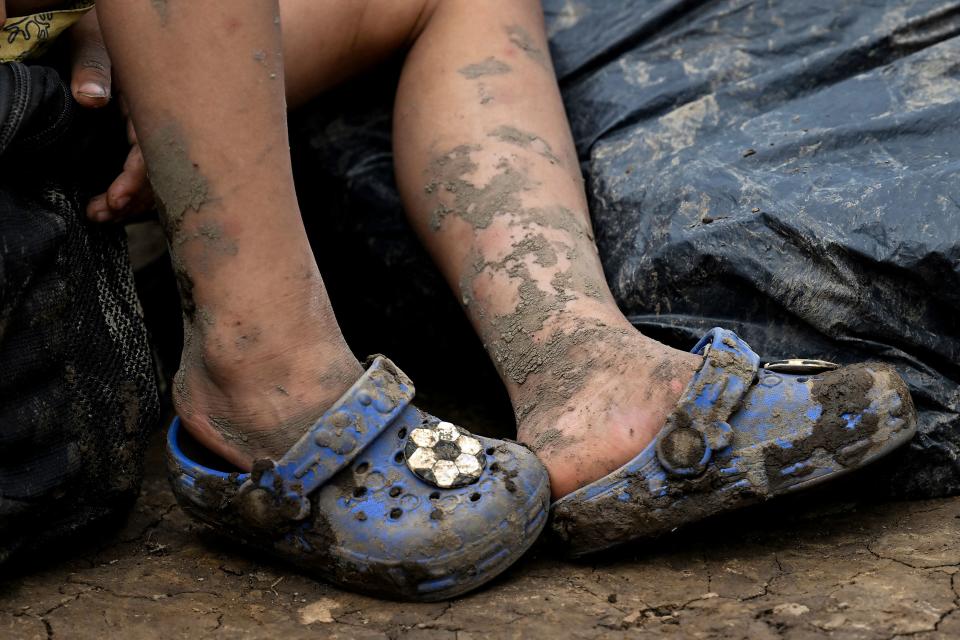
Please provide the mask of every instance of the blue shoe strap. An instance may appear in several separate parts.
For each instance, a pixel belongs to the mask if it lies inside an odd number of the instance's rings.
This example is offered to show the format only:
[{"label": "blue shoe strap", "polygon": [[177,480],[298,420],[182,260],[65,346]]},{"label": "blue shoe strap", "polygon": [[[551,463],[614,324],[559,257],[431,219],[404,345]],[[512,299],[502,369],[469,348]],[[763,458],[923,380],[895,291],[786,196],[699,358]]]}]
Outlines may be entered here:
[{"label": "blue shoe strap", "polygon": [[296,518],[304,518],[309,511],[307,496],[325,483],[354,459],[383,432],[410,403],[414,395],[414,386],[410,379],[385,356],[377,356],[357,382],[315,423],[285,455],[270,468],[269,461],[257,461],[250,482],[241,490],[245,492],[255,488],[263,489],[279,498],[291,499],[300,503],[301,509]]},{"label": "blue shoe strap", "polygon": [[737,409],[746,393],[750,390],[759,367],[759,356],[733,332],[719,328],[713,328],[699,342],[691,352],[704,356],[703,364],[690,383],[658,436],[657,455],[662,466],[672,475],[686,477],[699,475],[705,470],[714,452],[731,444],[732,429],[726,421]]}]

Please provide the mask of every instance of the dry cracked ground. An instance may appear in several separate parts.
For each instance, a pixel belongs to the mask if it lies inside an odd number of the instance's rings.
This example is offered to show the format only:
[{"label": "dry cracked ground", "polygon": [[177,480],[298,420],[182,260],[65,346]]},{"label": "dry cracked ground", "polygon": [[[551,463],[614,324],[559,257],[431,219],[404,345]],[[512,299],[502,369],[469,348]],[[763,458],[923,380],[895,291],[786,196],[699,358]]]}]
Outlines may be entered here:
[{"label": "dry cracked ground", "polygon": [[162,638],[384,638],[465,639],[486,637],[563,638],[659,637],[740,638],[932,638],[960,636],[960,499],[863,505],[838,497],[835,489],[727,517],[655,545],[643,544],[581,564],[563,561],[544,543],[499,580],[480,592],[443,604],[412,604],[385,602],[337,590],[265,559],[250,558],[199,530],[175,505],[166,483],[159,446],[149,456],[147,478],[139,502],[122,530],[72,559],[0,583],[0,637],[9,639]]}]

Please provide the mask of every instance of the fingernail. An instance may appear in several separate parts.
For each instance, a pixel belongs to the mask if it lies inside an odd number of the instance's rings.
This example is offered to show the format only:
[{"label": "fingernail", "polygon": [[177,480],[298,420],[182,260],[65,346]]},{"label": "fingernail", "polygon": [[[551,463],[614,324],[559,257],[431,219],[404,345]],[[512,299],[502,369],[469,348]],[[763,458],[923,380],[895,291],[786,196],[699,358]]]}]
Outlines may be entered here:
[{"label": "fingernail", "polygon": [[104,98],[108,97],[108,93],[105,87],[94,82],[85,82],[79,87],[78,92],[81,95],[93,98]]},{"label": "fingernail", "polygon": [[117,210],[121,210],[125,208],[130,202],[130,197],[126,196],[122,196],[115,199],[113,209]]}]

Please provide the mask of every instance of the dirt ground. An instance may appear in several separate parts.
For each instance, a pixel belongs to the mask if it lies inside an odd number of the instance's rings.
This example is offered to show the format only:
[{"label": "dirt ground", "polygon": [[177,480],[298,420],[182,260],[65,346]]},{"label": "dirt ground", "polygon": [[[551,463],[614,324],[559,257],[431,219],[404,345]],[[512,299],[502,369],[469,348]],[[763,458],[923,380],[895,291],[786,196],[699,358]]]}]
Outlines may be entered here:
[{"label": "dirt ground", "polygon": [[924,502],[857,505],[834,489],[776,503],[738,515],[729,516],[657,544],[639,544],[588,562],[565,562],[544,542],[508,573],[480,592],[442,604],[413,604],[386,602],[343,592],[263,558],[252,558],[202,532],[175,505],[165,479],[159,439],[148,458],[148,473],[140,499],[123,529],[69,560],[0,583],[0,639],[157,638],[342,638],[467,639],[485,637],[550,638],[671,637],[724,638],[923,638],[960,637],[960,498]]}]

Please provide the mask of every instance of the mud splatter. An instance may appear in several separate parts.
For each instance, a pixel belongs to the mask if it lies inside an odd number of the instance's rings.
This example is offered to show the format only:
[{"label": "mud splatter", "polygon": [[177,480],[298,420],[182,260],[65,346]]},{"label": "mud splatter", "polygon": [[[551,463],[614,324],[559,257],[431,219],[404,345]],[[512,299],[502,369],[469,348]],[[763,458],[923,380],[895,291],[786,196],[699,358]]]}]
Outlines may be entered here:
[{"label": "mud splatter", "polygon": [[578,239],[584,238],[593,244],[594,237],[588,221],[588,215],[584,213],[576,213],[563,205],[550,205],[550,206],[526,208],[521,211],[515,222],[519,226],[526,228],[537,226],[563,231]]},{"label": "mud splatter", "polygon": [[196,233],[191,235],[182,234],[177,244],[182,244],[188,240],[197,239],[201,240],[208,251],[203,252],[199,267],[202,272],[210,265],[206,264],[216,255],[233,256],[238,255],[239,249],[237,243],[226,235],[222,224],[215,220],[205,220],[198,225]]},{"label": "mud splatter", "polygon": [[525,149],[529,149],[548,160],[552,164],[562,164],[560,158],[554,153],[550,144],[541,137],[535,134],[521,130],[511,125],[502,125],[487,134],[503,142]]},{"label": "mud splatter", "polygon": [[161,22],[161,25],[166,26],[168,17],[168,0],[151,0],[151,5],[160,18]]},{"label": "mud splatter", "polygon": [[[511,251],[499,260],[491,260],[476,252],[461,279],[460,291],[463,304],[469,308],[474,300],[476,279],[501,273],[516,284],[516,305],[510,312],[485,317],[482,305],[474,305],[475,312],[485,318],[483,336],[485,344],[502,376],[518,385],[524,385],[532,374],[540,372],[549,383],[538,383],[517,412],[518,419],[565,404],[585,383],[592,370],[582,365],[591,354],[574,354],[581,346],[598,339],[619,340],[620,330],[574,317],[560,322],[569,302],[583,298],[604,298],[606,287],[598,262],[586,252],[596,252],[585,216],[579,216],[564,206],[524,207],[520,195],[537,187],[520,166],[503,159],[497,165],[498,172],[482,187],[467,180],[478,168],[471,155],[484,151],[480,145],[462,145],[434,158],[428,169],[429,181],[425,188],[426,193],[435,195],[440,202],[433,214],[433,228],[438,230],[447,216],[455,216],[469,223],[476,233],[488,228],[496,218],[520,232],[511,242]],[[546,284],[538,281],[531,272],[533,265],[557,269]],[[567,266],[560,265],[561,256],[568,262]],[[513,136],[514,132],[505,130],[502,135]]]},{"label": "mud splatter", "polygon": [[[795,477],[782,474],[781,470],[799,460],[811,457],[818,450],[835,454],[851,444],[868,439],[878,430],[880,416],[875,412],[865,412],[864,408],[870,405],[869,393],[874,386],[873,370],[885,370],[888,366],[875,363],[861,363],[818,375],[811,379],[811,398],[822,407],[822,412],[809,436],[793,444],[791,448],[786,450],[776,446],[767,447],[764,453],[764,463],[768,483],[773,490],[790,481],[794,481]],[[839,460],[843,465],[855,465],[873,448],[868,446],[856,450]],[[848,417],[862,414],[854,429],[847,428],[849,422]]]},{"label": "mud splatter", "polygon": [[532,60],[547,70],[551,70],[549,59],[542,49],[538,47],[535,41],[528,31],[519,25],[512,25],[504,27],[511,43],[522,51]]},{"label": "mud splatter", "polygon": [[[518,282],[516,307],[510,312],[487,318],[488,329],[483,332],[486,346],[502,376],[518,385],[525,385],[531,375],[538,374],[538,383],[523,396],[528,399],[515,411],[518,423],[531,416],[563,405],[580,390],[594,371],[592,354],[582,348],[599,340],[614,344],[626,338],[626,332],[601,323],[572,318],[570,324],[559,322],[568,302],[584,295],[584,286],[579,290],[568,288],[575,280],[571,272],[578,268],[576,259],[569,270],[556,272],[551,281],[551,291],[544,291],[531,274],[525,259],[531,257],[534,263],[549,267],[556,264],[552,246],[546,243],[542,235],[533,235],[514,243],[512,252],[501,262],[481,262],[474,265],[475,276],[467,279],[462,294],[469,301],[472,297],[472,282],[480,273],[502,271]],[[600,290],[602,283],[591,281],[591,289]],[[549,326],[562,326],[542,336]]]},{"label": "mud splatter", "polygon": [[505,269],[512,273],[521,271],[520,264],[525,256],[532,255],[536,264],[545,267],[556,266],[558,259],[557,253],[549,241],[540,233],[526,236],[513,244],[513,250],[501,261],[481,264],[481,269],[491,268],[498,269]]},{"label": "mud splatter", "polygon": [[468,222],[476,229],[488,228],[495,216],[519,213],[522,208],[519,194],[532,186],[526,175],[503,160],[498,166],[499,173],[495,174],[484,187],[478,187],[464,178],[477,170],[478,166],[472,159],[471,153],[482,151],[481,145],[460,145],[449,152],[433,159],[428,169],[429,181],[424,190],[428,194],[435,194],[439,197],[443,193],[452,194],[453,202],[448,205],[441,202],[432,212],[430,224],[434,231],[439,230],[445,217],[453,214]]},{"label": "mud splatter", "polygon": [[[180,127],[175,123],[168,123],[144,136],[142,145],[149,169],[149,177],[157,199],[161,223],[171,246],[182,242],[183,217],[190,210],[199,211],[210,199],[210,189],[206,179],[189,156],[187,140]],[[189,322],[194,320],[197,308],[193,298],[194,284],[192,277],[176,252],[171,252],[171,260],[181,297],[183,315]]]},{"label": "mud splatter", "polygon": [[551,428],[546,430],[538,435],[531,446],[532,451],[541,454],[546,453],[554,450],[565,449],[578,443],[582,439],[567,435],[555,428]]},{"label": "mud splatter", "polygon": [[491,56],[478,63],[470,64],[458,69],[458,73],[469,79],[476,79],[485,76],[506,74],[511,72],[512,68],[507,64]]},{"label": "mud splatter", "polygon": [[481,82],[482,83],[478,83],[477,92],[479,97],[479,101],[481,105],[485,105],[489,103],[494,100],[493,96],[489,91],[485,84]]},{"label": "mud splatter", "polygon": [[159,203],[164,224],[170,239],[174,238],[179,232],[182,225],[184,215],[190,210],[199,211],[210,199],[210,188],[207,180],[189,154],[189,146],[187,138],[178,124],[168,123],[148,133],[143,142],[143,149],[146,156],[150,180]]}]

